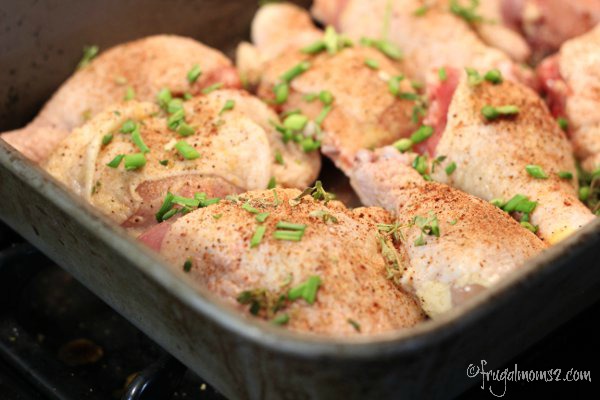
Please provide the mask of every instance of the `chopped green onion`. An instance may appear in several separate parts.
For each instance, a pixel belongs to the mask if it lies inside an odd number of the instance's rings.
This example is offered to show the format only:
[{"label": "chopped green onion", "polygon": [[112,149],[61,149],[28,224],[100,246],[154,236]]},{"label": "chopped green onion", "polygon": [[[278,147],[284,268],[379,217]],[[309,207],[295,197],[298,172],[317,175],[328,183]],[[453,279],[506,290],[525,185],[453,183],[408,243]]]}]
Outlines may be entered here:
[{"label": "chopped green onion", "polygon": [[484,78],[480,75],[478,71],[472,68],[465,68],[468,78],[468,84],[471,86],[477,86],[483,82]]},{"label": "chopped green onion", "polygon": [[419,100],[419,95],[416,93],[406,92],[402,92],[400,93],[399,93],[398,97],[405,100],[415,101]]},{"label": "chopped green onion", "polygon": [[267,219],[270,214],[271,213],[265,212],[257,214],[255,218],[257,222],[262,223]]},{"label": "chopped green onion", "polygon": [[146,164],[146,159],[143,153],[135,153],[131,154],[125,155],[124,160],[124,166],[126,170],[130,171],[131,170],[135,170],[144,167]]},{"label": "chopped green onion", "polygon": [[446,68],[443,67],[438,70],[438,76],[439,80],[443,82],[447,80],[447,73]]},{"label": "chopped green onion", "polygon": [[91,45],[93,46],[85,46],[83,49],[83,55],[77,66],[77,69],[81,69],[85,67],[98,55],[99,51],[99,47],[95,45]]},{"label": "chopped green onion", "polygon": [[520,224],[521,226],[534,233],[537,233],[538,229],[538,227],[537,226],[533,226],[530,222],[526,221],[521,221]]},{"label": "chopped green onion", "polygon": [[414,80],[410,82],[412,88],[416,90],[419,90],[423,88],[424,86],[423,82],[415,81]]},{"label": "chopped green onion", "polygon": [[561,171],[556,175],[558,175],[560,179],[564,179],[569,180],[573,179],[573,175],[571,172],[567,171]]},{"label": "chopped green onion", "polygon": [[445,169],[445,171],[448,176],[452,174],[456,169],[457,168],[457,164],[455,162],[451,162]]},{"label": "chopped green onion", "polygon": [[413,143],[411,139],[407,138],[403,138],[395,142],[393,145],[397,150],[403,153],[409,150],[413,145]]},{"label": "chopped green onion", "polygon": [[114,157],[110,162],[106,164],[107,166],[113,168],[117,168],[120,164],[122,160],[125,156],[121,154]]},{"label": "chopped green onion", "polygon": [[581,186],[579,190],[579,198],[582,202],[586,202],[589,198],[591,194],[591,187],[589,186]]},{"label": "chopped green onion", "polygon": [[337,34],[333,26],[327,26],[324,33],[323,40],[328,53],[331,54],[336,54],[339,48],[339,39]]},{"label": "chopped green onion", "polygon": [[519,108],[514,105],[507,105],[503,106],[495,107],[489,105],[485,105],[480,111],[487,120],[493,120],[498,118],[502,116],[511,116],[519,114]]},{"label": "chopped green onion", "polygon": [[495,198],[490,201],[491,204],[499,208],[503,208],[506,203],[505,203],[503,199]]},{"label": "chopped green onion", "polygon": [[208,199],[206,193],[202,192],[204,193],[195,193],[194,197],[199,203],[198,207],[206,207],[210,205],[216,204],[220,202],[220,198],[212,198]]},{"label": "chopped green onion", "polygon": [[398,76],[395,76],[389,79],[388,84],[388,88],[390,93],[394,96],[398,96],[400,93],[400,83],[404,78],[403,74]]},{"label": "chopped green onion", "polygon": [[493,84],[499,84],[503,82],[503,77],[501,73],[498,69],[492,69],[485,74],[484,77],[485,80],[492,83]]},{"label": "chopped green onion", "polygon": [[304,152],[307,153],[314,151],[319,149],[321,145],[321,142],[313,139],[314,138],[306,138],[301,141],[301,146]]},{"label": "chopped green onion", "polygon": [[174,195],[170,192],[168,192],[159,210],[155,215],[157,222],[162,222],[164,219],[165,214],[173,208],[173,201]]},{"label": "chopped green onion", "polygon": [[183,102],[182,100],[178,98],[174,98],[169,101],[167,107],[167,111],[170,115],[171,114],[175,113],[183,109]]},{"label": "chopped green onion", "polygon": [[325,105],[319,114],[314,120],[317,125],[321,126],[324,121],[332,109],[332,105]]},{"label": "chopped green onion", "polygon": [[303,224],[299,224],[282,221],[280,221],[276,224],[276,228],[281,229],[296,231],[304,231],[307,225]]},{"label": "chopped green onion", "polygon": [[546,179],[549,177],[539,165],[527,165],[525,168],[528,174],[533,177],[537,179]]},{"label": "chopped green onion", "polygon": [[413,13],[414,16],[420,17],[425,15],[429,9],[430,8],[426,5],[423,5],[415,10]]},{"label": "chopped green onion", "polygon": [[222,213],[218,214],[213,214],[212,217],[216,220],[220,219],[223,215]]},{"label": "chopped green onion", "polygon": [[224,85],[222,82],[217,82],[203,89],[202,92],[204,94],[209,94],[217,90],[221,89]]},{"label": "chopped green onion", "polygon": [[316,276],[310,276],[306,281],[295,287],[290,289],[288,293],[288,299],[292,301],[302,298],[309,304],[313,305],[316,299],[317,292],[322,283],[320,277],[315,275]]},{"label": "chopped green onion", "polygon": [[183,270],[186,272],[190,272],[190,271],[192,267],[192,258],[190,257],[188,258],[187,258],[183,265]]},{"label": "chopped green onion", "polygon": [[181,140],[176,143],[174,147],[181,155],[184,159],[188,160],[192,160],[196,159],[200,157],[200,155],[196,149],[185,141]]},{"label": "chopped green onion", "polygon": [[517,194],[506,203],[502,208],[505,212],[520,212],[530,214],[534,211],[537,205],[537,202],[531,201],[528,200],[527,196],[521,195],[522,194]]},{"label": "chopped green onion", "polygon": [[133,89],[134,88],[130,86],[128,87],[127,88],[124,97],[124,101],[129,101],[134,99],[136,95],[135,90]]},{"label": "chopped green onion", "polygon": [[257,209],[251,206],[249,202],[247,202],[242,205],[242,209],[243,209],[248,212],[253,214],[257,214],[261,212]]},{"label": "chopped green onion", "polygon": [[136,127],[131,136],[131,138],[133,142],[140,150],[143,154],[149,153],[151,151],[150,150],[143,140],[140,132],[138,127]]},{"label": "chopped green onion", "polygon": [[113,134],[106,134],[108,135],[104,135],[102,139],[102,146],[105,146],[109,144],[113,139]]},{"label": "chopped green onion", "polygon": [[157,99],[160,107],[164,109],[166,109],[172,99],[172,97],[171,92],[166,88],[162,88],[157,95]]},{"label": "chopped green onion", "polygon": [[250,247],[253,248],[257,247],[260,243],[266,231],[266,226],[262,225],[257,227],[250,241]]},{"label": "chopped green onion", "polygon": [[187,74],[187,79],[190,84],[195,83],[202,73],[202,71],[199,65],[195,64],[192,68]]},{"label": "chopped green onion", "polygon": [[315,182],[315,186],[306,188],[300,195],[293,199],[290,199],[289,202],[290,205],[294,206],[298,205],[303,197],[307,195],[311,195],[314,200],[318,201],[323,200],[325,205],[327,205],[327,203],[335,198],[334,194],[326,192],[320,180]]},{"label": "chopped green onion", "polygon": [[276,325],[284,325],[288,323],[290,318],[288,314],[287,313],[283,313],[276,316],[272,319],[272,323]]},{"label": "chopped green onion", "polygon": [[195,129],[191,127],[191,126],[184,122],[181,122],[178,127],[177,129],[177,133],[181,136],[187,137],[192,135],[195,133]]},{"label": "chopped green onion", "polygon": [[413,144],[417,144],[422,142],[426,140],[432,136],[434,132],[433,127],[425,125],[420,126],[418,130],[413,133],[410,138]]},{"label": "chopped green onion", "polygon": [[193,97],[193,95],[191,93],[187,92],[186,91],[183,95],[183,99],[186,101],[192,99]]},{"label": "chopped green onion", "polygon": [[164,160],[160,160],[159,163],[160,164],[164,166],[167,166],[169,161],[166,159]]},{"label": "chopped green onion", "polygon": [[235,106],[235,101],[231,99],[228,99],[225,103],[222,109],[220,110],[219,115],[220,115],[227,111],[233,110]]},{"label": "chopped green onion", "polygon": [[294,131],[299,131],[303,130],[308,122],[308,117],[301,114],[292,114],[285,118],[283,122],[284,128]]},{"label": "chopped green onion", "polygon": [[319,40],[317,41],[312,43],[306,46],[301,49],[301,52],[305,54],[315,54],[325,50],[326,49],[326,45],[324,41],[323,40]]},{"label": "chopped green onion", "polygon": [[421,233],[419,237],[414,241],[414,245],[418,247],[421,246],[426,245],[427,243],[423,233]]},{"label": "chopped green onion", "polygon": [[310,102],[314,101],[315,100],[319,97],[319,94],[315,93],[310,93],[303,95],[302,99],[305,101]]},{"label": "chopped green onion", "polygon": [[272,189],[276,187],[276,181],[275,177],[271,177],[268,183],[267,188],[268,189]]},{"label": "chopped green onion", "polygon": [[429,217],[415,216],[414,220],[414,224],[420,228],[422,233],[436,237],[440,237],[440,233],[439,222],[436,215],[430,212]]},{"label": "chopped green onion", "polygon": [[178,213],[180,210],[173,208],[172,209],[165,213],[162,217],[162,221],[165,221],[169,219]]},{"label": "chopped green onion", "polygon": [[347,322],[353,327],[356,332],[361,332],[361,327],[359,323],[352,319],[347,319]]},{"label": "chopped green onion", "polygon": [[289,70],[283,73],[280,78],[283,82],[288,83],[289,83],[294,79],[305,72],[310,68],[311,64],[307,61],[302,61]]},{"label": "chopped green onion", "polygon": [[319,93],[319,98],[322,103],[326,105],[328,105],[332,104],[334,100],[334,96],[333,95],[330,91],[324,90]]},{"label": "chopped green onion", "polygon": [[167,125],[169,129],[175,131],[184,120],[185,116],[185,112],[183,108],[181,108],[170,115],[167,120]]},{"label": "chopped green onion", "polygon": [[477,13],[477,9],[479,5],[479,0],[471,0],[471,4],[470,7],[462,6],[459,2],[459,0],[450,0],[450,12],[463,19],[468,23],[473,23],[480,22],[484,19],[479,15]]},{"label": "chopped green onion", "polygon": [[129,119],[127,121],[126,120],[120,129],[121,134],[122,133],[132,133],[137,127],[137,125],[133,120]]},{"label": "chopped green onion", "polygon": [[289,85],[286,83],[280,83],[276,85],[275,85],[273,89],[275,96],[275,103],[280,105],[286,102],[288,98],[289,94]]},{"label": "chopped green onion", "polygon": [[284,165],[284,162],[283,157],[280,151],[278,150],[276,150],[275,153],[275,159],[276,163],[280,165]]},{"label": "chopped green onion", "polygon": [[273,236],[274,238],[279,240],[294,241],[300,241],[303,236],[304,232],[305,231],[296,231],[282,230],[278,230],[274,232]]},{"label": "chopped green onion", "polygon": [[564,131],[568,131],[569,125],[568,121],[567,119],[563,117],[559,117],[557,120],[557,122],[560,128]]},{"label": "chopped green onion", "polygon": [[172,203],[187,207],[198,208],[200,204],[200,199],[193,197],[195,198],[189,198],[176,195],[172,197]]},{"label": "chopped green onion", "polygon": [[414,169],[422,175],[426,174],[428,167],[427,163],[427,159],[425,156],[419,155],[414,160],[412,165]]},{"label": "chopped green onion", "polygon": [[389,41],[385,40],[378,40],[374,42],[375,47],[381,52],[388,57],[393,60],[401,60],[403,56],[402,51],[394,44]]},{"label": "chopped green onion", "polygon": [[380,69],[379,68],[379,63],[377,60],[373,59],[365,59],[365,61],[364,62],[366,66],[374,70]]}]

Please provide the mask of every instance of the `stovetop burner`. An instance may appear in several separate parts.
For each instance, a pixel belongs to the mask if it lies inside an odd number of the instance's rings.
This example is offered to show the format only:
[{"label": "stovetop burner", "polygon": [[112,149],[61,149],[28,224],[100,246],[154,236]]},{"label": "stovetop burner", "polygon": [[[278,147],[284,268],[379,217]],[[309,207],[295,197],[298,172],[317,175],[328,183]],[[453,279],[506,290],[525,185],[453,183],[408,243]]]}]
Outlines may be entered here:
[{"label": "stovetop burner", "polygon": [[[72,277],[13,232],[0,223],[0,398],[8,400],[36,400],[40,399],[79,400],[114,399],[137,400],[207,399],[225,399],[200,378],[186,368]],[[541,370],[552,368],[591,370],[595,376],[595,356],[600,350],[600,303],[592,307],[507,365],[512,366],[517,363],[520,369]],[[509,383],[507,399],[547,395],[551,398],[564,394],[572,398],[585,398],[598,384],[593,383]],[[480,380],[474,380],[472,389],[462,395],[460,399],[494,398],[490,393],[479,388]]]}]

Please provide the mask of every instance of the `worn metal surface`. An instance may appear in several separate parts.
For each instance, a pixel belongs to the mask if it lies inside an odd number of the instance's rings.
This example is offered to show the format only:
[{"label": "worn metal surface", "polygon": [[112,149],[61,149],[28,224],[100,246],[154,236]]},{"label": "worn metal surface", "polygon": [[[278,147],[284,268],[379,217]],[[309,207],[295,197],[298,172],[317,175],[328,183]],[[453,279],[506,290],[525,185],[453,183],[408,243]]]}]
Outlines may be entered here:
[{"label": "worn metal surface", "polygon": [[[507,360],[600,297],[600,222],[596,221],[578,234],[532,261],[523,269],[467,306],[455,310],[439,320],[427,322],[413,329],[367,340],[340,341],[296,335],[232,312],[207,293],[196,291],[186,284],[183,276],[170,272],[156,257],[58,185],[44,173],[0,141],[0,217],[170,352],[231,398],[434,398],[449,398],[471,384],[480,383],[466,377],[466,366],[486,358],[491,368]],[[154,32],[151,19],[133,18],[136,9],[142,2],[122,2],[108,1],[100,16],[87,13],[86,29],[107,44]],[[59,2],[48,1],[32,14],[54,11],[46,18],[24,18],[20,25],[33,30],[36,23],[64,35],[41,38],[79,53],[81,38],[68,36],[71,26],[62,23],[75,1]],[[253,11],[247,2],[196,1],[196,7],[211,10],[195,16],[200,26],[206,18],[214,19],[222,4],[229,14],[221,15],[233,32],[225,42],[241,36],[248,29],[235,24],[247,24]],[[9,116],[16,112],[15,121],[20,121],[47,92],[42,88],[34,92],[37,97],[17,104],[14,109],[2,102],[0,115]],[[123,33],[106,32],[101,22],[112,15],[124,21],[139,21]],[[165,12],[161,16],[180,34],[179,18],[191,20],[189,15]],[[42,78],[46,85],[54,88],[64,78],[65,68],[59,68],[62,73]],[[158,4],[169,9],[172,2],[144,1],[144,5],[158,12]],[[34,49],[23,46],[23,65],[36,56]],[[19,78],[12,83],[21,97],[28,93]],[[10,48],[9,37],[0,32],[0,49]],[[2,51],[0,57],[3,66],[15,60]],[[28,15],[29,3],[24,1],[22,13],[12,10],[13,15]],[[211,27],[204,25],[204,33],[193,35],[204,40]],[[84,10],[93,10],[93,1],[82,1]],[[2,119],[1,125],[6,128],[16,123]],[[37,85],[31,70],[20,71],[16,74],[29,74]],[[3,86],[1,96],[9,94]]]}]

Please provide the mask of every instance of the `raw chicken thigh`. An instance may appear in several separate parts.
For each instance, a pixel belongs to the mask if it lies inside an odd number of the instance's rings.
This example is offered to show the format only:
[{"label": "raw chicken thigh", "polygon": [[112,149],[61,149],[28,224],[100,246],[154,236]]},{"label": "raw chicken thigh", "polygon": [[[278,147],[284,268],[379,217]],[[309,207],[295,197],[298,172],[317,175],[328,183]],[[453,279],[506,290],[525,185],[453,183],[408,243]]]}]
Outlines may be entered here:
[{"label": "raw chicken thigh", "polygon": [[65,136],[77,127],[112,104],[127,99],[135,99],[141,101],[154,101],[159,90],[166,88],[176,95],[182,95],[187,92],[197,94],[210,85],[219,83],[226,87],[240,87],[239,77],[231,62],[220,52],[210,48],[192,39],[171,35],[159,35],[145,38],[116,46],[102,53],[88,64],[84,64],[63,84],[46,104],[35,119],[24,128],[3,134],[2,138],[35,162],[43,161]]},{"label": "raw chicken thigh", "polygon": [[[304,187],[314,180],[319,170],[320,161],[317,154],[306,154],[290,144],[281,143],[280,135],[267,122],[268,118],[278,122],[277,116],[259,100],[243,92],[232,90],[221,90],[183,102],[177,99],[170,101],[171,113],[162,112],[159,107],[151,103],[132,101],[109,108],[69,135],[50,156],[45,166],[50,173],[115,221],[136,233],[157,222],[155,216],[167,191],[186,197],[192,193],[204,193],[210,198],[256,189],[266,188],[272,178],[279,184]],[[132,164],[135,155],[139,162]]]},{"label": "raw chicken thigh", "polygon": [[173,269],[184,272],[196,285],[204,287],[239,309],[279,324],[285,324],[290,330],[330,336],[372,335],[410,327],[424,319],[423,313],[412,297],[387,278],[388,270],[379,246],[377,223],[390,223],[390,215],[382,209],[368,208],[348,209],[338,201],[328,201],[326,193],[316,186],[311,193],[290,189],[277,189],[266,191],[252,191],[192,212],[168,226],[157,226],[140,238],[159,251]]}]

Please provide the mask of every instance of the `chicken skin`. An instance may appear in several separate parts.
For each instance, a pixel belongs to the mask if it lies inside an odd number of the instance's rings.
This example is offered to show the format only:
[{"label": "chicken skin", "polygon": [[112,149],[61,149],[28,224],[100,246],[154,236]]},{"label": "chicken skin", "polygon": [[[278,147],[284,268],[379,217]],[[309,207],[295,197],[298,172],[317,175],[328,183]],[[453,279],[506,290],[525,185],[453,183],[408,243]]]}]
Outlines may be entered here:
[{"label": "chicken skin", "polygon": [[[192,39],[170,35],[152,36],[116,46],[102,53],[87,65],[77,70],[58,90],[46,104],[35,119],[24,128],[3,134],[1,137],[29,158],[37,162],[44,160],[62,139],[88,119],[102,111],[108,106],[125,98],[134,98],[141,101],[153,101],[160,90],[165,87],[178,96],[188,92],[196,95],[204,88],[213,84],[222,83],[224,87],[240,87],[239,77],[231,62],[220,52],[210,48]],[[189,74],[194,68],[200,74],[195,79],[187,79]]]},{"label": "chicken skin", "polygon": [[[175,100],[173,104],[182,106],[185,120],[177,131],[170,129],[174,113],[167,115],[154,103],[132,101],[114,105],[73,131],[54,151],[45,164],[46,170],[95,207],[135,234],[158,222],[155,217],[166,193],[170,191],[179,196],[187,196],[191,193],[205,193],[208,199],[249,190],[266,188],[273,177],[278,184],[304,187],[315,179],[320,167],[319,154],[306,154],[291,144],[283,144],[278,133],[266,120],[278,121],[277,116],[258,99],[238,90],[220,90],[183,102]],[[134,155],[142,160],[140,165],[127,165],[128,155]],[[187,132],[180,129],[183,124],[191,129]]]},{"label": "chicken skin", "polygon": [[[347,171],[350,167],[355,154],[359,149],[383,146],[408,135],[417,127],[416,122],[419,118],[419,97],[392,60],[377,49],[355,45],[330,52],[324,51],[308,54],[300,50],[323,38],[323,33],[312,26],[306,12],[291,4],[275,4],[262,7],[255,18],[252,31],[258,53],[267,55],[261,57],[263,63],[260,69],[260,80],[257,92],[260,97],[272,103],[276,102],[276,89],[281,83],[281,77],[300,65],[307,65],[307,70],[289,82],[289,96],[276,107],[283,113],[298,110],[312,122],[307,125],[304,134],[317,130],[315,135],[321,144],[322,153],[331,158],[340,169]],[[390,90],[390,79],[396,83],[396,96]],[[247,63],[238,60],[239,69],[244,73]],[[285,31],[289,24],[295,29],[293,36]],[[319,98],[318,94],[326,94],[330,99]],[[330,31],[339,42],[343,38]],[[274,32],[275,27],[281,27],[281,34]],[[288,48],[284,52],[273,56],[283,48]],[[301,38],[307,39],[305,43],[299,43]],[[290,24],[285,23],[284,18],[290,19]]]},{"label": "chicken skin", "polygon": [[[471,67],[481,71],[498,68],[509,78],[529,83],[532,82],[532,73],[517,64],[506,54],[500,50],[486,45],[471,28],[468,23],[449,12],[446,1],[425,2],[417,0],[315,0],[312,11],[316,18],[322,22],[336,26],[339,30],[353,39],[364,37],[384,37],[395,43],[404,53],[402,68],[411,78],[424,82],[427,74],[430,70],[445,66],[458,68]],[[522,53],[519,58],[526,56],[527,50],[523,48],[523,42],[516,45],[511,44],[507,46]],[[487,35],[498,39],[498,34],[492,31],[501,29],[504,33],[507,29],[499,27],[491,27],[492,33],[485,31]],[[488,13],[494,13],[492,8]]]},{"label": "chicken skin", "polygon": [[[507,8],[511,6],[508,3],[515,0],[482,0],[474,11],[481,17],[481,21],[472,24],[479,37],[487,44],[502,51],[508,55],[514,60],[520,62],[527,62],[531,56],[531,50],[529,45],[525,39],[510,21],[506,20]],[[447,4],[452,3],[447,0],[442,0]],[[469,2],[463,1],[466,5]]]},{"label": "chicken skin", "polygon": [[[550,244],[556,243],[593,219],[593,214],[578,200],[575,162],[570,143],[542,100],[529,88],[514,82],[497,80],[493,83],[483,79],[475,83],[462,71],[448,70],[446,79],[430,89],[431,101],[430,114],[424,122],[435,126],[436,131],[427,144],[427,150],[432,157],[447,156],[440,167],[430,175],[435,179],[489,201],[495,200],[501,205],[518,196],[528,197],[530,224],[539,227],[539,236]],[[450,165],[454,166],[450,174],[444,170]]]},{"label": "chicken skin", "polygon": [[428,315],[434,317],[466,301],[484,289],[491,286],[519,267],[528,259],[545,249],[546,245],[531,232],[522,227],[506,213],[489,203],[443,184],[425,181],[411,166],[415,155],[402,154],[392,147],[387,147],[374,152],[364,151],[359,153],[351,176],[351,183],[365,205],[380,206],[396,214],[396,225],[389,225],[389,247],[396,251],[400,269],[398,275],[399,281],[404,288],[415,295]]},{"label": "chicken skin", "polygon": [[206,288],[242,312],[249,312],[259,317],[283,325],[293,331],[337,337],[377,334],[410,327],[425,319],[424,314],[411,296],[400,289],[387,275],[386,263],[379,247],[377,224],[392,222],[389,213],[376,208],[360,208],[350,211],[339,201],[315,200],[319,192],[307,193],[292,189],[276,189],[265,191],[252,191],[191,212],[170,225],[161,224],[139,238],[159,252],[173,269],[184,273],[197,285]]},{"label": "chicken skin", "polygon": [[600,0],[501,0],[504,18],[507,23],[523,32],[536,54],[535,58],[554,52],[567,40],[583,34],[595,27],[600,20]]},{"label": "chicken skin", "polygon": [[600,50],[600,26],[590,32],[577,38],[567,41],[561,48],[558,54],[545,60],[538,68],[538,73],[550,107],[555,116],[567,118],[568,124],[568,130],[577,158],[581,161],[583,169],[592,172],[600,167],[600,118],[597,111],[600,104],[600,61],[598,57]]}]

